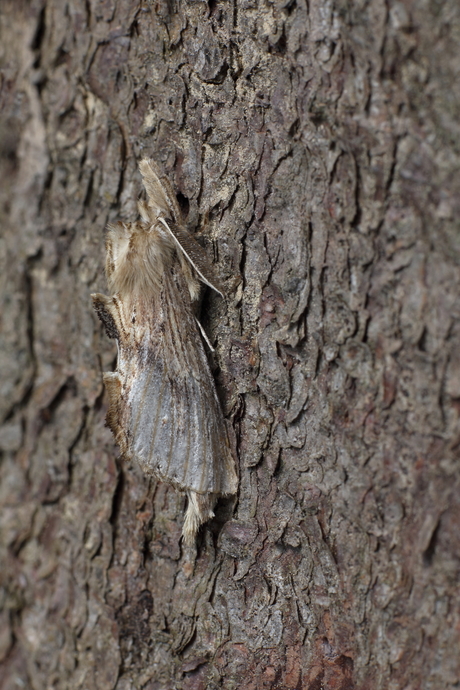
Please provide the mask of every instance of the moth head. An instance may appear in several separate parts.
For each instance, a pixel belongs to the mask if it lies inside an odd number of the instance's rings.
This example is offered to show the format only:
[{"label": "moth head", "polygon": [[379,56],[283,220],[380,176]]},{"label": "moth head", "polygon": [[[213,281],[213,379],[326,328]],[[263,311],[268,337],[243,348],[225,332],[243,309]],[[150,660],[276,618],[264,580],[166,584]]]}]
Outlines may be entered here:
[{"label": "moth head", "polygon": [[145,200],[138,200],[138,208],[139,214],[143,222],[147,224],[151,222],[157,220],[153,216],[152,211],[149,207]]},{"label": "moth head", "polygon": [[119,293],[122,297],[135,298],[142,296],[148,298],[160,290],[164,271],[170,266],[173,257],[174,245],[171,239],[158,223],[146,222],[141,220],[134,223],[125,223],[121,222],[108,226],[106,237],[106,273],[109,289],[114,293]]}]

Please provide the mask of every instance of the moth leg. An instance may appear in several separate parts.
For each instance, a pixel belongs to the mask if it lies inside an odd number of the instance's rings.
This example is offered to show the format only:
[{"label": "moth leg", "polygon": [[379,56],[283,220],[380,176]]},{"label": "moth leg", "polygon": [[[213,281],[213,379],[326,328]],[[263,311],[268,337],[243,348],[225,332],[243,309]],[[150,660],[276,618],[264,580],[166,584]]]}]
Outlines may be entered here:
[{"label": "moth leg", "polygon": [[188,501],[188,505],[184,521],[182,533],[185,543],[189,546],[193,545],[198,531],[201,525],[205,522],[214,517],[213,509],[218,495],[212,493],[206,494],[200,494],[191,490],[187,490]]}]

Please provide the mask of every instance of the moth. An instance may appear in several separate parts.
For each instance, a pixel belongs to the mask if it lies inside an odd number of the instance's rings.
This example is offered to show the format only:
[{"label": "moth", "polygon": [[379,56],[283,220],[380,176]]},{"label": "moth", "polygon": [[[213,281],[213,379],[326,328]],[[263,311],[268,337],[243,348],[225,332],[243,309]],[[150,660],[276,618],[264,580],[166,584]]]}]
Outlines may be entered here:
[{"label": "moth", "polygon": [[171,484],[189,497],[182,533],[186,543],[193,543],[200,525],[214,516],[213,509],[218,496],[235,494],[237,489],[237,474],[224,420],[195,315],[195,308],[203,282],[223,296],[223,289],[204,250],[184,226],[178,202],[168,181],[150,159],[143,159],[139,166],[147,198],[138,203],[140,219],[133,223],[120,222],[108,226],[106,237],[106,276],[111,297],[98,293],[92,295],[93,305],[109,336],[118,342],[117,371],[102,374],[109,400],[106,420],[124,457],[136,461],[145,472]]}]

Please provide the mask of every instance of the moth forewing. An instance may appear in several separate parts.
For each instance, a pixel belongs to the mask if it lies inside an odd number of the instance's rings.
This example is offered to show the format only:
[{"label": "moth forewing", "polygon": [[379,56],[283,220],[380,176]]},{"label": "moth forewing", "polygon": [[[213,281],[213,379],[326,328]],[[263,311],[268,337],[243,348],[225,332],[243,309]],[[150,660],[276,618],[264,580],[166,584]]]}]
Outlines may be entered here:
[{"label": "moth forewing", "polygon": [[149,201],[140,204],[141,220],[135,223],[119,223],[109,227],[106,244],[107,252],[106,272],[112,296],[93,295],[93,304],[110,337],[116,337],[119,350],[117,371],[103,375],[109,398],[109,407],[106,419],[123,454],[138,462],[145,472],[168,482],[187,494],[189,500],[182,534],[187,543],[193,542],[200,525],[210,518],[218,495],[235,493],[237,489],[237,474],[224,420],[194,315],[192,301],[195,297],[196,276],[219,292],[218,283],[209,264],[201,246],[180,225],[180,211],[172,191],[151,161],[145,160],[139,165]]}]

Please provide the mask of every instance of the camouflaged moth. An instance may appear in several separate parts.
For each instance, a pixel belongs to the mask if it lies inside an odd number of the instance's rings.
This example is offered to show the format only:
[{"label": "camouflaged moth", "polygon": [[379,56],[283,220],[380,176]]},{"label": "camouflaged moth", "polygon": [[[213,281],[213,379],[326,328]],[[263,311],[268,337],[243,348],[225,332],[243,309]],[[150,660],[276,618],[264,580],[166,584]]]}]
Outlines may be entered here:
[{"label": "camouflaged moth", "polygon": [[132,223],[119,222],[109,226],[106,238],[106,275],[111,296],[92,294],[93,305],[109,336],[117,340],[118,348],[117,370],[102,375],[110,398],[106,420],[124,456],[137,461],[145,472],[173,485],[189,497],[183,528],[183,537],[187,544],[193,543],[200,525],[211,518],[218,494],[234,494],[237,489],[237,475],[225,424],[194,313],[194,306],[200,294],[200,282],[205,283],[222,295],[223,289],[203,249],[183,226],[180,209],[170,185],[151,160],[143,159],[139,165],[148,200],[139,202],[140,221]]}]

